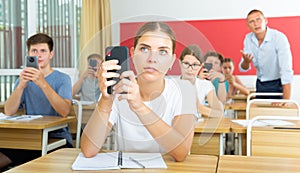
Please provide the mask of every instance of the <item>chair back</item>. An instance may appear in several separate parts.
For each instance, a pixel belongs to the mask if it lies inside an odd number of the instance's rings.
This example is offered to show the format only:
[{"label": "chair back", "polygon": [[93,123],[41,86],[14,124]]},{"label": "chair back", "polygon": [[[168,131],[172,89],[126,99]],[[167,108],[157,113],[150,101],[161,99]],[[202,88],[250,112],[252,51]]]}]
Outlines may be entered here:
[{"label": "chair back", "polygon": [[256,96],[281,96],[284,94],[280,93],[266,93],[258,92],[260,93],[253,92],[255,93],[250,93],[247,97],[247,104],[251,99],[255,99]]},{"label": "chair back", "polygon": [[[275,116],[300,116],[300,110],[299,105],[296,101],[292,100],[282,99],[253,99],[248,102],[247,101],[246,112],[246,119],[252,119],[253,117],[260,116],[270,115]],[[272,106],[272,103],[286,103],[289,105],[287,106]]]},{"label": "chair back", "polygon": [[74,133],[76,137],[75,140],[76,145],[75,143],[76,148],[79,148],[80,146],[81,129],[82,125],[82,105],[80,101],[73,99],[72,102],[73,107],[69,115],[70,116],[75,116],[77,121],[75,122],[70,123],[69,126],[70,133],[71,133],[73,137]]}]

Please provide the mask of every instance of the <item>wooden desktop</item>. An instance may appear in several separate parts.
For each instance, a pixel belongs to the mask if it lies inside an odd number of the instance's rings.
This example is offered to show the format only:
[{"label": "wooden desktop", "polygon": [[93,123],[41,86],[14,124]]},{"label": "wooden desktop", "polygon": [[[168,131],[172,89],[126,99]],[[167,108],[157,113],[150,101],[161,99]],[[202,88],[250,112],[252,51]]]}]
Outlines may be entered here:
[{"label": "wooden desktop", "polygon": [[[12,172],[23,172],[21,173],[41,172],[45,173],[62,172],[66,173],[73,172],[81,172],[79,173],[88,172],[92,172],[90,171],[72,171],[71,167],[76,158],[80,152],[80,149],[76,149],[64,148],[66,149],[61,149],[29,162],[14,168],[7,171],[7,173]],[[105,172],[141,172],[148,173],[146,172],[157,173],[187,172],[210,173],[215,173],[217,167],[218,157],[214,156],[202,155],[189,155],[184,162],[175,162],[170,156],[166,155],[163,157],[166,163],[168,168],[164,169],[133,169],[111,170],[105,170]],[[93,172],[102,172],[104,171],[91,171]]]}]

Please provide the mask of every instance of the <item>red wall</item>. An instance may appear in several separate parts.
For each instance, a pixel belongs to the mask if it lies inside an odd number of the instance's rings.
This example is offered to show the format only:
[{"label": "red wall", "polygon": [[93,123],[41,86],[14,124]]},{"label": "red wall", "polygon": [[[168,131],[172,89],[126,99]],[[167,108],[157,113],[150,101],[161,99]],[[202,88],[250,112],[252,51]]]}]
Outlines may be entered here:
[{"label": "red wall", "polygon": [[[244,73],[239,72],[237,65],[240,61],[241,56],[239,51],[243,48],[243,42],[245,34],[249,32],[245,19],[230,19],[226,20],[207,20],[185,21],[177,21],[167,22],[172,28],[176,34],[177,43],[176,52],[178,58],[181,52],[186,45],[193,44],[198,44],[204,53],[208,50],[215,50],[221,53],[226,57],[230,57],[234,59],[236,68],[235,74],[244,75],[255,75],[255,70],[253,67],[251,71]],[[300,52],[300,15],[295,17],[284,17],[268,18],[269,21],[268,26],[279,30],[286,34],[289,40],[293,57],[293,68],[295,74],[300,74],[300,67],[296,66],[300,64],[299,60]],[[128,46],[129,48],[133,46],[133,38],[137,30],[143,23],[139,22],[134,23],[121,23],[120,26],[120,45]],[[172,70],[167,74],[176,75],[180,74],[180,69],[177,61],[175,63]]]}]

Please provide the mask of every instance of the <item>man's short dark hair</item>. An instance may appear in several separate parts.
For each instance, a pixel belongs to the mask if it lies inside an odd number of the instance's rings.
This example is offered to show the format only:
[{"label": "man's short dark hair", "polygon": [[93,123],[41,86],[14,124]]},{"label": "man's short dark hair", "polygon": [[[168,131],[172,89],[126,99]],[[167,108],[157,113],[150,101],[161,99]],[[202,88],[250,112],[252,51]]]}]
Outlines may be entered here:
[{"label": "man's short dark hair", "polygon": [[264,17],[264,15],[262,11],[257,9],[255,9],[251,10],[247,15],[247,19],[248,17],[248,16],[254,13],[258,12],[259,13]]},{"label": "man's short dark hair", "polygon": [[30,50],[30,46],[33,45],[42,43],[46,43],[48,46],[50,51],[53,51],[53,44],[54,46],[53,39],[51,37],[46,34],[42,33],[37,33],[39,34],[36,34],[30,37],[27,41],[27,43],[26,41],[28,51]]},{"label": "man's short dark hair", "polygon": [[221,64],[219,65],[222,65],[224,61],[224,57],[221,53],[214,51],[208,51],[204,56],[204,63],[206,61],[209,56],[216,57],[220,60]]},{"label": "man's short dark hair", "polygon": [[94,57],[96,57],[96,58],[101,60],[102,62],[103,60],[103,59],[101,55],[96,53],[92,53],[94,54],[90,54],[87,59],[88,60]]}]

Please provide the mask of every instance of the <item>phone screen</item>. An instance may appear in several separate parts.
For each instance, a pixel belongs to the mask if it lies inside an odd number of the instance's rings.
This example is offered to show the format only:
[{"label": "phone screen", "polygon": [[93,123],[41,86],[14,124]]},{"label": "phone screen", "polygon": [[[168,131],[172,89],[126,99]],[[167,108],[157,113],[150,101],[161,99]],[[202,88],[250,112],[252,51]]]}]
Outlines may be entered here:
[{"label": "phone screen", "polygon": [[212,68],[212,63],[204,63],[204,68],[208,70],[208,73]]},{"label": "phone screen", "polygon": [[[105,56],[106,61],[115,59],[119,60],[118,66],[120,64],[121,68],[122,69],[114,71],[120,74],[125,71],[127,71],[130,69],[129,65],[129,52],[127,47],[125,46],[109,46],[111,47],[107,47],[105,53],[106,51],[106,58]],[[112,94],[112,87],[114,86],[109,86],[107,92],[109,93],[107,94]],[[118,82],[119,82],[119,78],[118,78],[107,79],[109,80],[115,80]]]},{"label": "phone screen", "polygon": [[25,66],[28,67],[32,67],[38,69],[38,57],[36,56],[26,56],[25,62],[26,62]]},{"label": "phone screen", "polygon": [[92,67],[96,67],[97,65],[97,60],[91,59],[89,61],[89,65]]},{"label": "phone screen", "polygon": [[94,71],[97,71],[97,67],[96,69],[97,65],[97,60],[93,59],[90,59],[89,62],[89,66],[91,66]]}]

